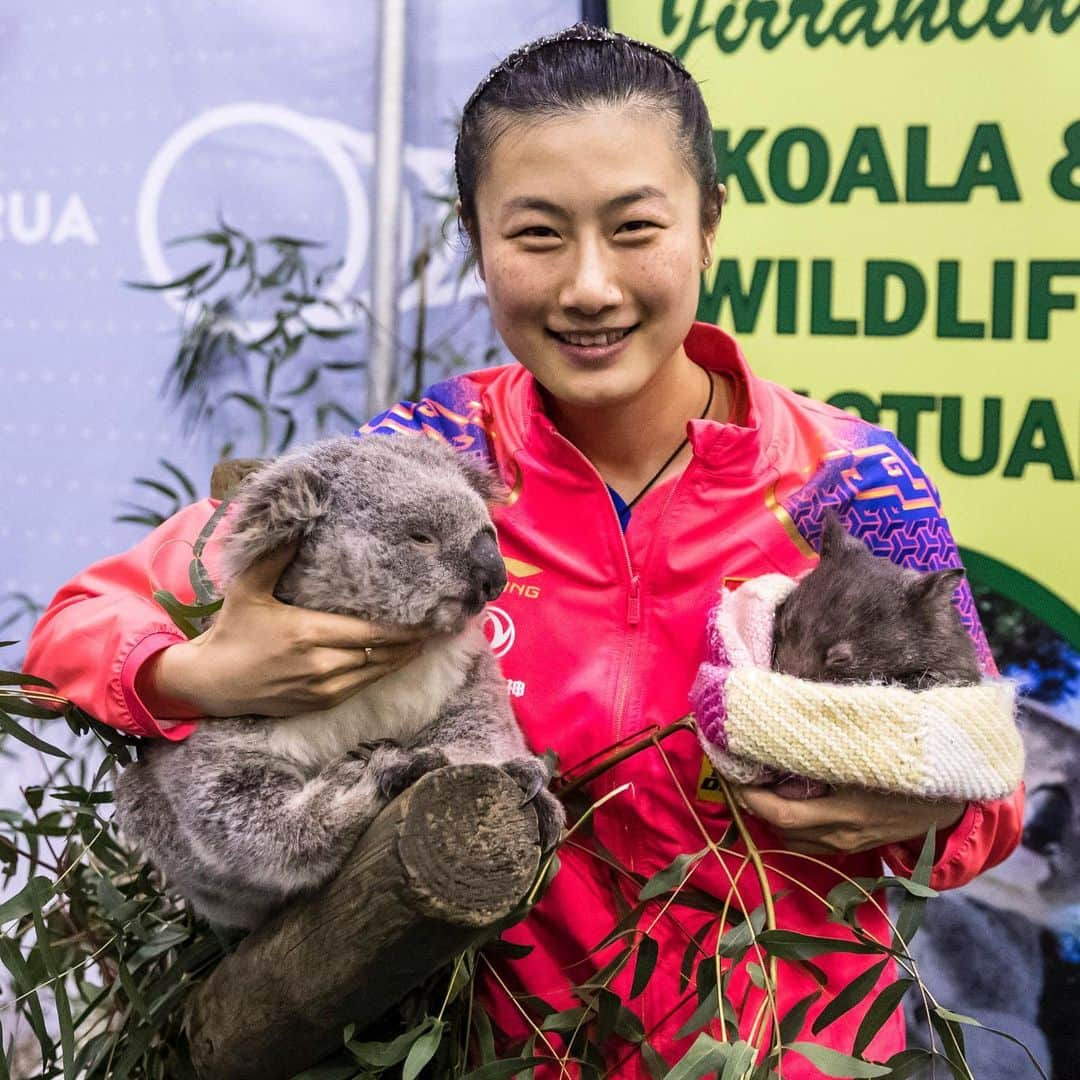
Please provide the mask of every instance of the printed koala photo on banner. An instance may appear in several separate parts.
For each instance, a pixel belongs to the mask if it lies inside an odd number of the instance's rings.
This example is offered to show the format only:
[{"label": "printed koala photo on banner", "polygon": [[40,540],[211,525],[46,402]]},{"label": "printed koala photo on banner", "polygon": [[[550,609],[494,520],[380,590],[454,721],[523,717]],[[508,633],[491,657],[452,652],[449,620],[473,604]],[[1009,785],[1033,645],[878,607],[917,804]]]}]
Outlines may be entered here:
[{"label": "printed koala photo on banner", "polygon": [[[741,2],[734,0],[609,0],[609,26],[674,51],[699,82],[712,116],[719,175],[728,192],[713,265],[706,270],[698,316],[735,332],[757,371],[894,431],[940,488],[914,487],[899,462],[885,471],[904,500],[940,500],[979,596],[982,621],[1017,610],[1063,664],[1064,678],[1033,661],[1022,642],[998,661],[1032,696],[1023,707],[1028,807],[1023,845],[1001,866],[940,902],[920,948],[920,964],[957,990],[956,1007],[1017,1036],[1059,1077],[1074,1076],[1079,1044],[1060,1002],[1076,1002],[1080,981],[1080,827],[1075,762],[1080,756],[1080,562],[1073,553],[1080,520],[1080,174],[1080,7],[1066,2],[851,0]],[[968,1034],[969,1060],[979,1080],[1006,1080],[1033,1073],[1023,1051],[975,1031]],[[885,536],[891,526],[864,490],[864,511]],[[911,1038],[926,1043],[925,1018],[911,1015]],[[850,454],[834,464],[856,477],[863,463]]]}]

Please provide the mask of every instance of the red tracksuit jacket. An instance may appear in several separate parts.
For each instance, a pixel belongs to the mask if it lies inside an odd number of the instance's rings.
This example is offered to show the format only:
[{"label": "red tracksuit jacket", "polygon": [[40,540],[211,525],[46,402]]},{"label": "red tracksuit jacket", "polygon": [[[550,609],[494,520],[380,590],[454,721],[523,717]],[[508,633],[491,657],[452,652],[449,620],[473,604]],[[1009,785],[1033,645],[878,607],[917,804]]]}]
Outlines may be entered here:
[{"label": "red tracksuit jacket", "polygon": [[[893,436],[843,412],[801,397],[751,374],[734,340],[716,327],[696,325],[685,343],[691,359],[728,379],[736,405],[734,423],[689,422],[693,458],[682,475],[647,493],[624,532],[601,475],[548,421],[531,375],[517,364],[464,375],[432,388],[419,403],[397,405],[362,428],[360,434],[423,433],[492,461],[511,488],[510,501],[495,514],[511,583],[486,616],[489,638],[501,661],[516,714],[534,751],[554,750],[566,772],[622,741],[671,723],[688,712],[688,693],[703,655],[706,617],[721,586],[773,571],[795,576],[811,567],[824,511],[830,507],[877,552],[919,570],[960,564],[932,483]],[[592,954],[636,900],[641,881],[706,843],[701,830],[718,840],[731,822],[694,735],[680,731],[600,776],[588,787],[593,801],[627,783],[561,851],[561,869],[537,908],[504,936],[533,950],[519,960],[500,959],[482,989],[496,1024],[508,1036],[525,1037],[538,999],[559,1010],[580,1004],[570,992],[619,951],[620,942]],[[121,729],[182,739],[197,720],[160,725],[134,692],[135,674],[148,656],[182,638],[150,596],[158,586],[186,596],[190,544],[214,509],[205,501],[182,511],[127,553],[91,566],[60,591],[32,635],[26,670],[48,678],[84,709]],[[636,921],[658,943],[658,964],[644,991],[628,1002],[657,1052],[673,1064],[694,1039],[674,1037],[697,1003],[679,972],[688,953],[712,956],[716,915],[656,901]],[[820,900],[841,878],[879,875],[883,858],[898,871],[910,871],[919,843],[831,859],[825,867],[784,851],[768,829],[754,822],[754,834],[767,856],[779,927],[839,937]],[[1022,792],[1009,800],[973,805],[940,842],[932,886],[954,888],[1006,857],[1020,839]],[[809,1026],[838,990],[881,957],[835,953],[816,960],[829,979],[798,1036],[847,1052],[872,996],[815,1037]],[[723,867],[710,857],[699,863],[690,882],[696,890],[724,899],[741,860],[733,854]],[[777,1005],[780,1015],[819,986],[807,969],[781,962]],[[742,964],[727,983],[745,1038],[762,999]],[[639,1051],[615,1037],[608,1046],[609,1075],[643,1080],[649,1075]],[[881,1061],[903,1047],[903,1017],[897,1012],[870,1046],[870,1055]],[[994,669],[965,584],[959,609],[989,671]],[[749,912],[762,901],[755,876],[747,869],[737,880],[737,905]],[[794,1052],[784,1057],[783,1075],[791,1080],[822,1075]],[[889,940],[885,916],[865,905],[862,924],[877,937]],[[611,985],[626,1001],[634,965],[631,961]]]}]

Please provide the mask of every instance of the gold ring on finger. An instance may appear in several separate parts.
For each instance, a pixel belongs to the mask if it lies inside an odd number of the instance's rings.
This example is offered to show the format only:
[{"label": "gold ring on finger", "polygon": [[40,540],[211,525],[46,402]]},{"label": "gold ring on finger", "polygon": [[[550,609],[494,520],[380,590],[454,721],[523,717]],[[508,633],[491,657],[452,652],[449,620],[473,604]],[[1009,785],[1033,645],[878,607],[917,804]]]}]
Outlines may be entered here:
[{"label": "gold ring on finger", "polygon": [[371,663],[372,660],[373,650],[371,647],[364,647],[365,665]]}]

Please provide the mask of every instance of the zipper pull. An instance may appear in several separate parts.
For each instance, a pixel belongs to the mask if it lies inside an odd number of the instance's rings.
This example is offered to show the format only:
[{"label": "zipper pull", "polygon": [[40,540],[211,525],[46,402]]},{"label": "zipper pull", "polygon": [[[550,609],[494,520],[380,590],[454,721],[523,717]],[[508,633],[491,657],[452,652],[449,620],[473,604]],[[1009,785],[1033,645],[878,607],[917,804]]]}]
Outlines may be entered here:
[{"label": "zipper pull", "polygon": [[640,620],[640,580],[638,575],[633,575],[631,579],[629,597],[628,597],[627,620],[629,625],[636,626]]}]

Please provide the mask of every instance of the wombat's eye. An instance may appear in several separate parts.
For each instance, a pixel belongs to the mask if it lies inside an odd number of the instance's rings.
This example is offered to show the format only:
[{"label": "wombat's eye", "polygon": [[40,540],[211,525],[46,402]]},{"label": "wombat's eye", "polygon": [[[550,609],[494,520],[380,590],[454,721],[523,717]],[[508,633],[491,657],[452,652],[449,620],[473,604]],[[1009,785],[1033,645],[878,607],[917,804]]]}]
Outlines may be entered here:
[{"label": "wombat's eye", "polygon": [[430,546],[436,543],[435,539],[431,536],[422,532],[414,532],[409,535],[409,539],[416,544],[423,546]]}]

